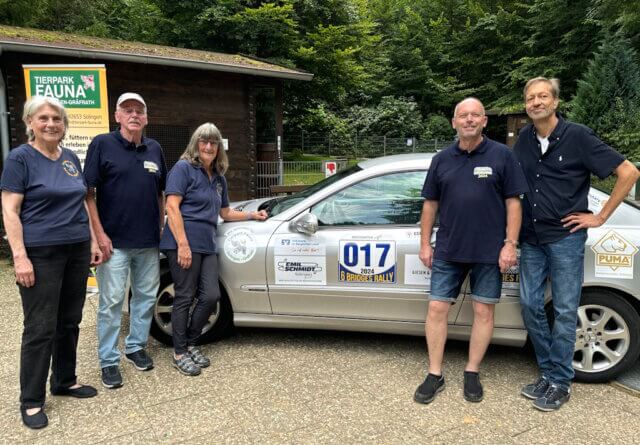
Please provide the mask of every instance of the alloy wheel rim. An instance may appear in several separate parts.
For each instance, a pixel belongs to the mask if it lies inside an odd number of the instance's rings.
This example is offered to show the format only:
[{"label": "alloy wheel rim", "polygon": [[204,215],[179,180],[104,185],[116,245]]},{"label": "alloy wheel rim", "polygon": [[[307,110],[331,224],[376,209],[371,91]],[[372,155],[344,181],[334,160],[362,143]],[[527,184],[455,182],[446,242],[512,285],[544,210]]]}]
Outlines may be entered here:
[{"label": "alloy wheel rim", "polygon": [[[173,307],[173,301],[175,293],[173,283],[172,283],[161,290],[154,306],[154,311],[153,316],[156,324],[162,332],[170,336],[172,335],[172,330],[171,315]],[[219,300],[202,330],[202,334],[206,333],[214,326],[218,319],[220,312],[220,302]],[[194,307],[193,303],[190,310],[190,314]]]},{"label": "alloy wheel rim", "polygon": [[600,305],[582,305],[578,310],[573,366],[575,370],[590,373],[603,372],[617,365],[625,357],[630,345],[630,334],[628,326],[620,314],[611,308]]}]

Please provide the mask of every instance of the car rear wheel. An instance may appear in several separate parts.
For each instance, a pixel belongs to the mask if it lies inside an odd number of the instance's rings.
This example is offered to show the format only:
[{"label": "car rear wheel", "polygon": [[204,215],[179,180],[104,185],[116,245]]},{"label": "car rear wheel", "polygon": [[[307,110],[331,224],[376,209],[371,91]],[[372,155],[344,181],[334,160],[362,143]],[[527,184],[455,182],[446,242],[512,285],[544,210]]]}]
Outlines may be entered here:
[{"label": "car rear wheel", "polygon": [[605,382],[610,380],[633,365],[640,355],[640,316],[634,307],[620,295],[606,290],[588,289],[583,292],[578,312],[578,317],[576,331],[576,340],[573,364],[577,379],[586,382]]},{"label": "car rear wheel", "polygon": [[[174,291],[174,285],[169,271],[165,271],[161,276],[160,285],[154,308],[150,334],[156,339],[162,343],[168,345],[173,345],[172,332],[171,315],[173,307]],[[221,285],[222,297],[214,309],[203,329],[202,333],[197,342],[199,344],[206,343],[217,340],[226,336],[230,333],[233,327],[233,318],[232,307]]]}]

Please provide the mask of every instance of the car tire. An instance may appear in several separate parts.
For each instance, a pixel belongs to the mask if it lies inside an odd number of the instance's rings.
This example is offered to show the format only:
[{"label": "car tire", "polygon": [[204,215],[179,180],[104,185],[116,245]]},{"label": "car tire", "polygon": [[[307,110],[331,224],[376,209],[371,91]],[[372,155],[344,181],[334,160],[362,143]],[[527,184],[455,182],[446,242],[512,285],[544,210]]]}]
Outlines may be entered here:
[{"label": "car tire", "polygon": [[[174,294],[172,277],[169,271],[166,270],[161,273],[160,285],[154,308],[150,330],[150,334],[157,340],[166,345],[173,345],[173,341],[171,333],[171,315]],[[228,336],[233,331],[233,314],[232,307],[222,285],[221,284],[220,289],[222,294],[220,299],[197,341],[198,344],[208,343]]]},{"label": "car tire", "polygon": [[[578,314],[578,318],[576,330],[576,342],[573,363],[576,380],[589,383],[596,383],[607,382],[628,369],[637,361],[640,355],[640,316],[635,308],[622,296],[614,292],[604,289],[585,289],[582,294]],[[553,323],[553,312],[552,303],[547,306],[547,313],[551,327]]]}]

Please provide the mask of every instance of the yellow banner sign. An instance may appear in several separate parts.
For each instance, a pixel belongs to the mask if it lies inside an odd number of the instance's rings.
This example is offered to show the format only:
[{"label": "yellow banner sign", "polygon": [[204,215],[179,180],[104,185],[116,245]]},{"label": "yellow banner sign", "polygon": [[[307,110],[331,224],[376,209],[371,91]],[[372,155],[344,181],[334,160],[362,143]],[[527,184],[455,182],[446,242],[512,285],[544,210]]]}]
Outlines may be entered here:
[{"label": "yellow banner sign", "polygon": [[69,125],[62,145],[74,151],[83,163],[86,156],[87,149],[90,142],[96,135],[109,132],[109,118],[107,88],[106,69],[103,64],[95,65],[23,65],[26,91],[26,96],[31,97],[35,95],[54,97],[60,100],[65,107],[69,120]]}]

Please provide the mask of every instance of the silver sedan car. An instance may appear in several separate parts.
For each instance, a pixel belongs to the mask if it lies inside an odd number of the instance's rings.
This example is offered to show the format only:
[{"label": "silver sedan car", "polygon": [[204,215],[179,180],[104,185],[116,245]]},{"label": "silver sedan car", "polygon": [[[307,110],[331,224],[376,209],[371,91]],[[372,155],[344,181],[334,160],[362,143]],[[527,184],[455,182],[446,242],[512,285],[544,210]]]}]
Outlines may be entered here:
[{"label": "silver sedan car", "polygon": [[[433,154],[412,154],[392,156],[363,161],[324,180],[295,195],[235,203],[236,209],[247,210],[267,209],[269,220],[219,224],[218,239],[222,299],[203,331],[202,342],[223,338],[235,326],[324,329],[373,332],[422,336],[430,287],[430,272],[418,259],[420,232],[419,222],[423,202],[421,191]],[[634,364],[640,353],[640,265],[634,260],[640,244],[640,210],[625,201],[604,226],[590,230],[586,246],[584,285],[578,319],[574,363],[577,378],[583,381],[607,381]],[[516,267],[504,274],[501,301],[496,307],[493,343],[521,347],[528,341],[519,305],[519,275]],[[170,345],[173,286],[168,267],[164,264],[151,335]],[[473,313],[468,281],[462,288],[449,317],[449,338],[463,340],[469,339]],[[609,196],[593,188],[589,196],[591,210],[597,212]],[[548,317],[554,316],[548,291]],[[431,238],[435,243],[437,226]]]}]

